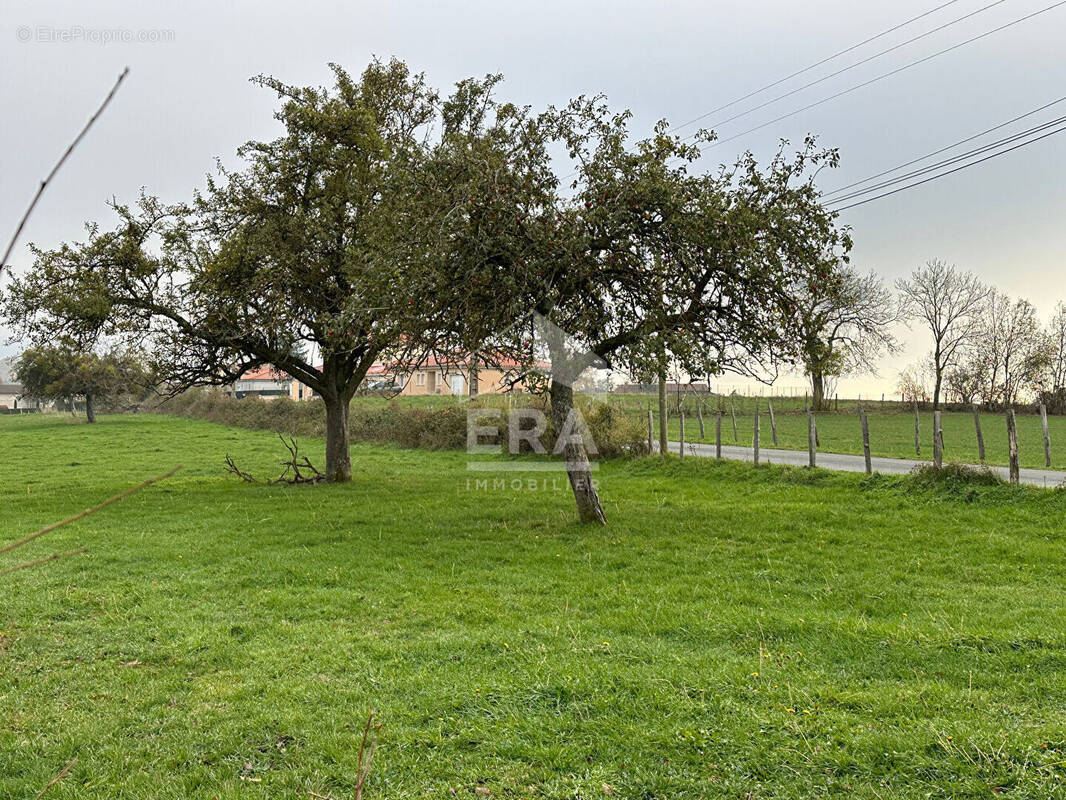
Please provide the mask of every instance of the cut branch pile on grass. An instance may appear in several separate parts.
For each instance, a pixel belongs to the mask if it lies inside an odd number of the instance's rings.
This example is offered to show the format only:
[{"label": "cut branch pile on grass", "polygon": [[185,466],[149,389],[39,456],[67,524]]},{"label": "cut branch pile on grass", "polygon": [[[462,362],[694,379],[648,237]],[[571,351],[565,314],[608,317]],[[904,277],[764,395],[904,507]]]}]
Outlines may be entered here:
[{"label": "cut branch pile on grass", "polygon": [[[314,466],[307,457],[299,455],[299,445],[295,438],[279,434],[280,439],[290,454],[289,458],[281,462],[284,469],[281,475],[277,478],[266,482],[270,484],[288,484],[292,485],[309,484],[314,484],[325,481],[326,476]],[[226,471],[238,477],[243,481],[249,483],[254,483],[258,480],[251,474],[243,470],[233,461],[232,457],[227,454],[225,459],[226,463]]]}]

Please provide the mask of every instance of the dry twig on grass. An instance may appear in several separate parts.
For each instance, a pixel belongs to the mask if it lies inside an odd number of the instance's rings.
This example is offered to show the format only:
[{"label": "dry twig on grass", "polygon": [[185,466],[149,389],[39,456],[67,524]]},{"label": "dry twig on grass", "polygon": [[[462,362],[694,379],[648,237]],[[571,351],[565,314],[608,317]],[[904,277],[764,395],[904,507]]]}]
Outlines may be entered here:
[{"label": "dry twig on grass", "polygon": [[255,479],[252,475],[240,469],[227,453],[225,459],[228,472],[237,476],[245,482],[254,483]]},{"label": "dry twig on grass", "polygon": [[39,800],[45,793],[50,788],[66,777],[77,763],[78,759],[74,758],[35,796],[34,800]]},{"label": "dry twig on grass", "polygon": [[[314,484],[325,480],[325,475],[318,470],[309,460],[306,456],[300,457],[298,450],[298,442],[292,437],[287,437],[279,433],[279,437],[291,455],[289,460],[281,463],[285,468],[281,476],[270,483],[309,484]],[[287,477],[291,470],[293,476]],[[307,471],[311,474],[305,474],[303,470]]]},{"label": "dry twig on grass", "polygon": [[365,782],[369,773],[375,745],[375,740],[369,738],[375,712],[371,708],[366,722],[359,751],[357,769],[358,774],[355,795],[355,800],[362,800],[362,795]]},{"label": "dry twig on grass", "polygon": [[[314,484],[325,481],[326,476],[315,467],[306,456],[300,456],[298,442],[293,438],[278,434],[290,455],[289,459],[281,462],[284,469],[282,473],[278,478],[266,482],[271,485],[278,484]],[[253,475],[241,469],[227,453],[226,460],[226,471],[238,477],[244,482],[255,483],[256,479]]]},{"label": "dry twig on grass", "polygon": [[86,552],[86,548],[79,548],[77,549],[61,553],[54,553],[47,557],[13,566],[0,571],[0,576],[4,576],[25,569],[70,556],[81,554]]},{"label": "dry twig on grass", "polygon": [[[78,513],[59,522],[46,526],[32,534],[10,543],[0,548],[0,554],[7,553],[25,545],[50,532],[95,513],[149,486],[172,476],[183,467],[179,465],[169,472],[146,481],[111,497],[98,505]],[[33,567],[56,560],[86,552],[84,547],[61,553],[55,553],[47,557],[24,563],[0,570],[0,576],[5,576],[14,572]]]}]

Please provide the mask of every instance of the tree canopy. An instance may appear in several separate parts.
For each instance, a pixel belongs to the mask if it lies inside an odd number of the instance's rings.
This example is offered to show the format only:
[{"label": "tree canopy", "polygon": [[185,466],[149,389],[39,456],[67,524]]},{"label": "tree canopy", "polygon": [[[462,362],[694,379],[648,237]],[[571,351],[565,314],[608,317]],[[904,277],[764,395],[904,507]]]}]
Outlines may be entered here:
[{"label": "tree canopy", "polygon": [[248,142],[238,151],[245,165],[235,172],[221,169],[189,203],[169,206],[148,195],[134,205],[115,205],[119,225],[106,232],[93,225],[87,242],[38,253],[34,270],[11,285],[5,317],[38,341],[58,334],[89,342],[104,334],[148,342],[157,376],[172,393],[194,385],[230,383],[247,369],[270,364],[298,379],[322,395],[327,411],[326,474],[332,481],[350,480],[347,411],[349,402],[371,365],[383,356],[397,361],[421,348],[431,328],[453,302],[447,292],[455,283],[429,271],[443,264],[425,255],[440,246],[431,224],[416,212],[426,206],[411,190],[425,155],[430,125],[437,117],[438,98],[421,77],[397,61],[372,63],[357,81],[336,65],[333,90],[294,87],[264,76],[253,81],[276,92],[282,102],[276,115],[285,133],[271,142]]},{"label": "tree canopy", "polygon": [[[375,361],[414,365],[430,350],[443,360],[477,354],[479,360],[535,363],[536,320],[547,320],[580,353],[634,374],[660,369],[666,360],[693,377],[793,363],[802,357],[800,299],[831,291],[850,248],[849,234],[821,204],[813,176],[838,158],[808,138],[793,156],[785,145],[766,165],[747,154],[731,166],[702,172],[698,161],[714,135],[703,131],[689,142],[660,123],[650,137],[633,142],[629,112],[613,112],[602,97],[585,97],[538,112],[496,99],[500,76],[461,81],[446,98],[396,60],[372,63],[356,80],[337,66],[332,89],[295,87],[264,76],[253,81],[279,95],[281,137],[240,147],[241,168],[217,173],[188,203],[169,205],[147,195],[132,205],[115,204],[118,226],[106,231],[91,225],[87,241],[37,253],[34,270],[11,284],[3,315],[37,343],[61,335],[87,346],[107,335],[145,344],[160,379],[170,392],[201,384],[227,384],[249,368],[270,364],[305,383],[323,397],[327,413],[326,475],[332,482],[351,479],[347,417],[349,400]],[[548,337],[555,430],[573,430],[573,369],[564,370],[564,343]],[[568,438],[565,455],[582,519],[604,521],[579,435]],[[574,171],[561,177],[560,156],[565,154]]]},{"label": "tree canopy", "polygon": [[900,317],[892,294],[875,272],[861,273],[849,265],[840,265],[831,277],[805,288],[796,302],[802,364],[811,383],[813,408],[821,411],[825,406],[826,380],[857,372],[874,371],[876,360],[886,351],[895,351],[896,343],[890,328]]},{"label": "tree canopy", "polygon": [[[549,320],[553,330],[567,333],[571,349],[633,373],[657,370],[666,358],[690,375],[704,376],[730,369],[750,369],[753,363],[794,362],[800,355],[796,298],[822,287],[829,292],[837,265],[846,261],[851,239],[820,204],[812,176],[817,167],[836,164],[836,152],[819,150],[811,139],[791,158],[781,153],[762,167],[749,154],[730,168],[699,175],[693,170],[710,133],[689,144],[660,124],[652,137],[629,146],[628,113],[612,113],[602,98],[582,98],[511,130],[514,151],[525,145],[521,182],[500,184],[497,171],[472,172],[464,186],[470,199],[463,213],[451,217],[448,256],[482,277],[465,299],[459,336],[468,352],[492,343],[490,352],[519,353],[519,363],[535,363],[536,320]],[[567,358],[560,336],[545,343],[552,363],[551,398],[556,430],[562,429],[571,411],[573,370],[559,370]],[[603,522],[603,513],[591,483],[586,454],[577,441],[565,452],[582,519]],[[551,170],[549,140],[565,146],[576,168],[568,191],[562,191]]]},{"label": "tree canopy", "polygon": [[78,349],[70,345],[46,345],[29,348],[22,352],[15,364],[14,373],[27,395],[43,400],[71,400],[77,397],[84,398],[87,423],[95,423],[96,402],[116,399],[123,395],[144,393],[148,388],[149,381],[140,354],[112,349],[102,354]]}]

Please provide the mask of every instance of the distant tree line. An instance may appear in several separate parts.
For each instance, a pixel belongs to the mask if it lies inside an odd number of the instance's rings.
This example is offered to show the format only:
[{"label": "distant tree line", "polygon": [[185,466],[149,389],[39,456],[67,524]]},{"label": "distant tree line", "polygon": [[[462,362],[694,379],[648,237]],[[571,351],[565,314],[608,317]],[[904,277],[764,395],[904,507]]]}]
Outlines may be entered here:
[{"label": "distant tree line", "polygon": [[864,274],[844,263],[832,273],[833,290],[823,293],[814,285],[798,298],[800,362],[810,383],[813,409],[828,409],[828,386],[842,376],[876,372],[876,363],[883,355],[899,352],[899,344],[891,329],[900,322],[927,330],[933,345],[928,355],[899,372],[897,390],[903,399],[929,403],[939,409],[943,401],[992,408],[1007,407],[1028,399],[1044,402],[1054,413],[1066,413],[1066,304],[1059,302],[1049,323],[1043,325],[1033,304],[1024,298],[1012,298],[980,281],[972,273],[934,259],[895,283],[896,294],[874,273]]},{"label": "distant tree line", "polygon": [[906,315],[923,321],[932,335],[935,347],[926,358],[900,372],[898,391],[907,399],[932,402],[938,409],[942,400],[968,405],[979,404],[989,408],[1008,407],[1026,399],[1040,400],[1055,412],[1066,412],[1066,305],[1059,302],[1049,323],[1043,325],[1033,304],[1024,298],[1013,298],[980,282],[974,275],[939,261],[932,261],[897,283]]}]

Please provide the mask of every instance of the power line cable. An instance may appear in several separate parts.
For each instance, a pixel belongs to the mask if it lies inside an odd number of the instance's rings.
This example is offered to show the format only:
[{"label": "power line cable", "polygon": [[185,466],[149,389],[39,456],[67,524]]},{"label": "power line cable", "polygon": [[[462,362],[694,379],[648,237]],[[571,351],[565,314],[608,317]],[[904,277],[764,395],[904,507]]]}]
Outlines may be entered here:
[{"label": "power line cable", "polygon": [[899,67],[782,115],[727,138],[714,141],[700,148],[700,152],[739,138],[806,111],[919,65],[1031,19],[1066,4],[1066,0],[1059,0],[1056,3],[999,26],[976,36]]},{"label": "power line cable", "polygon": [[[941,31],[1001,4],[1008,0],[996,0],[991,3],[932,29],[860,60],[829,74],[814,80],[763,102],[737,114],[706,126],[713,129],[744,117],[814,86],[822,83],[883,56]],[[691,134],[688,138],[693,138],[696,134]]]},{"label": "power line cable", "polygon": [[841,203],[928,173],[949,165],[962,161],[1024,138],[1036,133],[1066,122],[1066,115],[1060,117],[965,152],[952,157],[875,184],[827,201],[826,205]]},{"label": "power line cable", "polygon": [[931,182],[1014,151],[1021,148],[1066,131],[1066,124],[1059,128],[1048,132],[1032,140],[1017,144],[1009,148],[969,163],[961,165],[945,172],[937,174],[911,184],[835,209],[833,211],[840,212],[878,200]]},{"label": "power line cable", "polygon": [[823,198],[828,198],[860,185],[897,171],[974,140],[1047,109],[1065,101],[1065,96],[973,135],[919,157],[865,178],[823,193]]},{"label": "power line cable", "polygon": [[960,0],[950,0],[946,2],[849,47],[839,51],[812,64],[727,103],[702,114],[688,121],[675,126],[671,130],[676,131],[700,121],[713,114],[726,109],[799,76],[864,46],[958,2]]}]

